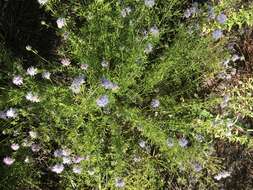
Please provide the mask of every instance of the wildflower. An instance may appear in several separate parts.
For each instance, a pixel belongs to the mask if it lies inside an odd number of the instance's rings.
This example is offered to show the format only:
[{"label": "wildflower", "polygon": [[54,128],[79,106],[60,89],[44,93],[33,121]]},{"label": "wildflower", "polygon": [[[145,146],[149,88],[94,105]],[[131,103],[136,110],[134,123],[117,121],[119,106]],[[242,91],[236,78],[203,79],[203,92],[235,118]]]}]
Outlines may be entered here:
[{"label": "wildflower", "polygon": [[196,137],[195,137],[198,142],[203,142],[204,138],[201,134],[197,134]]},{"label": "wildflower", "polygon": [[11,145],[11,149],[15,151],[19,149],[21,147],[19,145],[14,143],[14,144]]},{"label": "wildflower", "polygon": [[209,5],[208,8],[208,19],[210,20],[215,19],[215,12],[213,7]]},{"label": "wildflower", "polygon": [[8,165],[8,166],[13,164],[15,161],[16,160],[10,157],[5,157],[3,160],[4,164]]},{"label": "wildflower", "polygon": [[6,111],[6,117],[9,118],[16,118],[17,117],[17,113],[16,109],[10,108]]},{"label": "wildflower", "polygon": [[213,31],[212,35],[213,39],[217,41],[218,40],[223,37],[223,33],[222,30],[218,29],[214,31]]},{"label": "wildflower", "polygon": [[143,140],[142,139],[139,143],[139,145],[141,148],[145,148],[146,144],[147,143]]},{"label": "wildflower", "polygon": [[157,26],[154,26],[150,28],[150,32],[154,37],[158,37],[159,35],[159,30]]},{"label": "wildflower", "polygon": [[160,101],[157,99],[152,99],[151,103],[151,107],[154,108],[158,108],[160,105]]},{"label": "wildflower", "polygon": [[150,8],[152,8],[155,4],[155,0],[144,0],[145,5]]},{"label": "wildflower", "polygon": [[62,155],[62,150],[60,149],[58,149],[54,151],[54,156],[57,157],[62,157],[63,153]]},{"label": "wildflower", "polygon": [[184,138],[179,139],[179,145],[182,147],[186,147],[188,144],[188,140],[187,139],[183,137]]},{"label": "wildflower", "polygon": [[104,107],[109,103],[109,99],[107,95],[102,95],[104,96],[100,96],[96,101],[96,104],[100,107]]},{"label": "wildflower", "polygon": [[42,78],[50,80],[51,73],[48,71],[44,71],[42,74]]},{"label": "wildflower", "polygon": [[31,93],[33,92],[28,92],[26,96],[25,96],[27,100],[32,102],[36,103],[40,102],[40,100],[37,94]]},{"label": "wildflower", "polygon": [[72,171],[74,172],[72,173],[81,174],[82,170],[83,169],[79,166],[73,166]]},{"label": "wildflower", "polygon": [[84,157],[78,156],[74,156],[76,157],[72,158],[72,162],[77,164],[78,163],[79,163],[84,160]]},{"label": "wildflower", "polygon": [[72,152],[68,149],[62,149],[62,155],[66,157],[68,157],[71,153]]},{"label": "wildflower", "polygon": [[70,87],[70,88],[73,92],[74,93],[79,93],[80,91],[81,86],[85,81],[85,77],[83,76],[79,76],[75,78],[74,79]]},{"label": "wildflower", "polygon": [[57,23],[57,27],[61,29],[62,28],[66,25],[66,19],[64,18],[58,18],[56,22]]},{"label": "wildflower", "polygon": [[33,152],[39,152],[41,148],[40,145],[36,144],[32,144],[31,148]]},{"label": "wildflower", "polygon": [[38,0],[38,3],[42,5],[46,4],[48,0]]},{"label": "wildflower", "polygon": [[199,163],[195,163],[193,166],[195,171],[198,172],[199,172],[203,169],[201,165]]},{"label": "wildflower", "polygon": [[102,67],[106,68],[109,67],[109,62],[105,60],[104,59],[101,63]]},{"label": "wildflower", "polygon": [[169,146],[170,148],[174,146],[174,140],[172,138],[168,138],[167,141],[168,148]]},{"label": "wildflower", "polygon": [[14,77],[12,81],[13,83],[14,84],[18,86],[22,85],[23,83],[23,78],[19,75],[15,76]]},{"label": "wildflower", "polygon": [[125,186],[125,182],[124,181],[122,178],[116,178],[115,181],[115,185],[117,188],[121,188]]},{"label": "wildflower", "polygon": [[231,174],[232,173],[227,171],[223,171],[221,172],[215,176],[214,177],[215,179],[219,181],[220,180],[223,178],[226,178],[230,176]]},{"label": "wildflower", "polygon": [[27,45],[26,48],[27,51],[31,51],[32,49],[33,48],[29,45]]},{"label": "wildflower", "polygon": [[227,20],[227,16],[226,15],[222,13],[223,14],[218,15],[216,19],[217,19],[217,21],[221,24],[225,24]]},{"label": "wildflower", "polygon": [[148,54],[152,52],[153,50],[153,45],[150,43],[148,43],[144,51],[147,55]]},{"label": "wildflower", "polygon": [[128,7],[124,8],[121,12],[121,16],[124,17],[125,17],[130,14],[131,10],[132,11],[130,7]]},{"label": "wildflower", "polygon": [[62,58],[64,59],[61,59],[61,64],[64,66],[69,66],[71,63],[70,59],[66,58]]},{"label": "wildflower", "polygon": [[113,87],[113,83],[109,80],[105,78],[102,78],[101,80],[102,86],[106,89],[112,89]]},{"label": "wildflower", "polygon": [[71,158],[69,157],[64,156],[62,159],[63,159],[63,164],[71,164],[72,162]]},{"label": "wildflower", "polygon": [[83,70],[87,70],[89,65],[87,64],[81,64],[80,68]]},{"label": "wildflower", "polygon": [[64,170],[64,165],[62,164],[58,164],[54,165],[52,168],[51,166],[51,171],[56,173],[59,174]]},{"label": "wildflower", "polygon": [[29,67],[27,70],[27,74],[31,76],[35,76],[38,72],[37,68],[35,68],[32,66],[33,67]]},{"label": "wildflower", "polygon": [[38,135],[36,131],[29,131],[29,134],[32,139],[36,139]]}]

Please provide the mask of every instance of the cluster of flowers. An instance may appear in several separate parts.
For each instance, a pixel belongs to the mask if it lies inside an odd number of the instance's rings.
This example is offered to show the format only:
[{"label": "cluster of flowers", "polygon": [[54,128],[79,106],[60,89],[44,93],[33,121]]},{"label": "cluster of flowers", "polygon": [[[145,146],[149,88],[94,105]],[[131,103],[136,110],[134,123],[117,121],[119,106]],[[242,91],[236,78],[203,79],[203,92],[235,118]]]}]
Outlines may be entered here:
[{"label": "cluster of flowers", "polygon": [[[90,159],[88,157],[78,156],[72,155],[70,150],[68,149],[58,149],[54,151],[54,157],[59,158],[61,158],[62,162],[60,163],[58,163],[50,167],[50,169],[51,171],[56,173],[59,174],[63,172],[65,167],[64,165],[70,166],[71,165],[72,165],[72,169],[73,173],[80,174],[82,173],[82,168],[80,165],[81,161]],[[91,170],[89,173],[90,175],[94,173]]]}]

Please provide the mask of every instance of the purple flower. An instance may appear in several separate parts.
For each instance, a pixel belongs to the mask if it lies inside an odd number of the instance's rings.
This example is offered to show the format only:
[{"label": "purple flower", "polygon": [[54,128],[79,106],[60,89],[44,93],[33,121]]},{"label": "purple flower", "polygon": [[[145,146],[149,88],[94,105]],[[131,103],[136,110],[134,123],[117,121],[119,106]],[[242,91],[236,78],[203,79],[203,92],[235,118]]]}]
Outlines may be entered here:
[{"label": "purple flower", "polygon": [[35,76],[38,72],[37,68],[35,68],[32,66],[33,67],[29,67],[27,70],[27,74],[31,76]]},{"label": "purple flower", "polygon": [[36,144],[32,144],[31,148],[33,152],[39,152],[41,148],[40,145]]},{"label": "purple flower", "polygon": [[191,10],[190,9],[186,9],[184,13],[184,17],[187,18],[189,18],[191,15]]},{"label": "purple flower", "polygon": [[121,188],[125,186],[125,182],[124,181],[122,178],[116,178],[115,181],[115,185],[117,188]]},{"label": "purple flower", "polygon": [[39,96],[37,94],[30,92],[29,91],[25,97],[26,99],[32,102],[36,103],[40,102]]},{"label": "purple flower", "polygon": [[56,173],[59,174],[64,170],[64,165],[62,164],[58,164],[54,165],[52,168],[51,166],[51,171]]},{"label": "purple flower", "polygon": [[46,71],[42,73],[42,78],[47,79],[49,80],[51,75],[51,73],[47,71]]},{"label": "purple flower", "polygon": [[226,15],[222,13],[223,14],[218,15],[216,19],[217,19],[217,21],[221,24],[225,24],[227,20],[227,16]]},{"label": "purple flower", "polygon": [[82,170],[83,169],[79,166],[73,166],[72,171],[74,172],[72,173],[81,174]]},{"label": "purple flower", "polygon": [[71,158],[66,156],[64,156],[63,158],[62,156],[63,162],[63,164],[71,164],[72,162]]},{"label": "purple flower", "polygon": [[218,40],[223,37],[223,33],[222,30],[218,29],[214,31],[213,31],[212,35],[213,39],[217,41]]},{"label": "purple flower", "polygon": [[158,108],[160,105],[160,101],[157,99],[152,99],[151,103],[151,107],[154,108]]},{"label": "purple flower", "polygon": [[66,19],[64,18],[58,18],[56,22],[57,23],[57,27],[61,29],[63,27],[66,25]]},{"label": "purple flower", "polygon": [[147,55],[148,54],[152,52],[153,50],[153,45],[150,43],[148,43],[144,51]]},{"label": "purple flower", "polygon": [[62,151],[61,149],[58,149],[54,151],[54,156],[57,157],[62,157],[63,156]]},{"label": "purple flower", "polygon": [[195,163],[193,166],[195,171],[198,172],[199,172],[203,169],[201,165],[199,163]]},{"label": "purple flower", "polygon": [[96,101],[96,104],[100,107],[104,107],[109,103],[109,99],[107,95],[102,95],[104,96],[100,96]]},{"label": "purple flower", "polygon": [[101,80],[102,86],[106,89],[110,89],[115,90],[119,88],[117,84],[113,83],[109,80],[105,78],[102,78]]},{"label": "purple flower", "polygon": [[8,166],[13,164],[14,162],[16,160],[10,157],[5,157],[3,160],[4,164],[8,165]]},{"label": "purple flower", "polygon": [[66,58],[62,58],[64,59],[61,59],[61,64],[64,66],[69,66],[71,63],[70,59]]},{"label": "purple flower", "polygon": [[15,144],[15,143],[11,145],[11,149],[15,151],[19,149],[20,148],[19,144]]},{"label": "purple flower", "polygon": [[18,86],[22,85],[23,83],[23,78],[19,75],[15,76],[14,77],[12,81],[13,83],[14,84]]},{"label": "purple flower", "polygon": [[17,113],[16,109],[10,108],[6,111],[6,117],[9,118],[16,118],[17,117]]},{"label": "purple flower", "polygon": [[180,138],[178,141],[179,145],[182,147],[186,147],[188,144],[188,140],[187,139],[183,137],[184,138]]}]

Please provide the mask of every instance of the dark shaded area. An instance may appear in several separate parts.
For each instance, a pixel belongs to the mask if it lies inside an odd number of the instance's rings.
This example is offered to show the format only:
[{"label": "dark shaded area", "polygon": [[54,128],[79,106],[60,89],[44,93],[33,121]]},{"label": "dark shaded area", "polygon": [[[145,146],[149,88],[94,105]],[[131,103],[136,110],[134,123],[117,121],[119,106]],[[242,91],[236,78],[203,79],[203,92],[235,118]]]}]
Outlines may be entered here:
[{"label": "dark shaded area", "polygon": [[220,183],[221,187],[225,189],[226,190],[246,190],[253,189],[253,149],[248,149],[243,146],[244,145],[237,144],[233,144],[219,140],[218,140],[215,145],[216,149],[216,153],[218,157],[224,159],[223,163],[226,168],[231,170],[231,176],[227,178],[221,180]]},{"label": "dark shaded area", "polygon": [[52,57],[54,53],[54,49],[58,46],[59,41],[53,28],[51,27],[47,28],[46,26],[41,25],[41,20],[45,21],[49,25],[55,25],[55,20],[47,13],[40,6],[36,0],[10,0],[6,1],[0,0],[0,40],[4,42],[7,47],[12,51],[15,56],[24,58],[27,64],[29,65],[35,61],[35,56],[30,53],[26,51],[25,46],[30,45],[38,51],[40,55],[46,58]]}]

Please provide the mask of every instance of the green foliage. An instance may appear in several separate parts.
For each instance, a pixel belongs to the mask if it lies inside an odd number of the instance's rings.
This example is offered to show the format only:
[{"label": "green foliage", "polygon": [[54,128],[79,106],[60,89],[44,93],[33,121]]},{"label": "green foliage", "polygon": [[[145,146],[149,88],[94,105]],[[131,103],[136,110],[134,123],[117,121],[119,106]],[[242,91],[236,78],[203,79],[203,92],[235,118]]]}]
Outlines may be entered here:
[{"label": "green foliage", "polygon": [[[215,108],[221,103],[218,95],[210,96],[203,92],[203,83],[207,78],[215,76],[222,70],[220,63],[228,53],[223,46],[227,39],[216,42],[208,35],[215,25],[209,26],[206,20],[199,18],[199,28],[196,24],[197,16],[185,23],[182,13],[187,5],[186,1],[175,0],[171,1],[157,1],[153,8],[148,7],[142,0],[120,2],[120,1],[68,1],[51,0],[45,5],[45,9],[56,18],[66,18],[66,24],[56,29],[59,36],[63,37],[62,42],[57,51],[58,60],[46,60],[33,48],[28,51],[39,59],[38,63],[32,63],[38,67],[38,74],[34,76],[27,75],[24,60],[15,58],[1,45],[0,59],[7,65],[11,65],[1,77],[1,99],[0,108],[6,112],[11,107],[17,109],[18,116],[14,118],[1,119],[3,137],[1,143],[4,149],[1,155],[10,155],[16,160],[12,166],[1,166],[5,172],[1,174],[1,183],[8,189],[42,189],[50,183],[50,188],[67,189],[119,189],[117,179],[123,179],[124,189],[169,189],[217,189],[218,185],[212,177],[219,172],[221,167],[219,160],[213,156],[213,145],[216,138],[244,143],[248,143],[248,138],[237,133],[233,134],[227,126],[226,117],[220,117]],[[53,175],[53,167],[67,159],[72,159],[76,156],[81,156],[85,159],[79,163],[65,163],[63,171]],[[107,89],[100,83],[103,77],[118,85],[118,88]],[[237,113],[237,105],[246,98],[250,106],[250,98],[244,95],[241,99],[236,96],[231,107]],[[15,75],[23,76],[23,85],[18,86],[10,83]],[[28,92],[38,93],[39,102],[32,102],[26,97]],[[99,106],[98,101],[102,95],[108,95],[109,104],[105,106]],[[15,151],[10,150],[11,143],[30,144]],[[55,151],[60,149],[71,151],[70,155],[55,156]],[[251,107],[244,107],[240,110],[246,116],[251,116]],[[41,77],[46,68],[52,73],[49,80]],[[64,66],[59,62],[66,58],[71,60],[70,65]],[[33,160],[29,163],[23,163],[26,155]],[[125,15],[121,11],[128,7],[132,10]],[[82,168],[80,174],[72,169],[76,166]],[[39,145],[39,151],[31,150],[32,145]],[[152,105],[156,98],[161,103],[157,106]],[[89,65],[86,70],[79,68],[84,64]],[[38,134],[35,138],[30,132]],[[216,8],[222,9],[223,4]],[[85,82],[79,77],[85,77]],[[3,180],[12,175],[9,180]],[[74,92],[73,87],[79,90]]]}]

